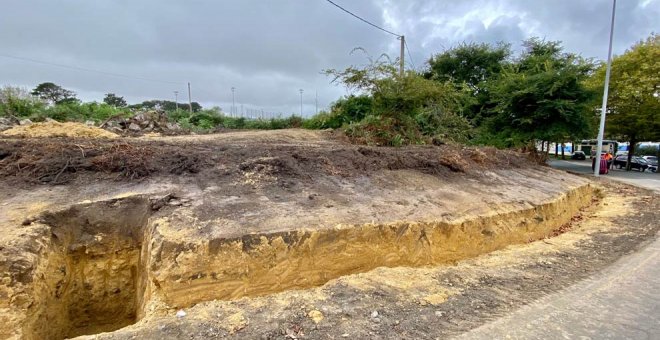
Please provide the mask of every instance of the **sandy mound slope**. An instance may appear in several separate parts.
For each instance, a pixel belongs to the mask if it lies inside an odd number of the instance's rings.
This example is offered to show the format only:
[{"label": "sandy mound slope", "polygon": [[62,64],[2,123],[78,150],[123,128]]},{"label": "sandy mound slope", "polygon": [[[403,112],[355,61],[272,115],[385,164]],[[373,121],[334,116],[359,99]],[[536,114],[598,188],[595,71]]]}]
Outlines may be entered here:
[{"label": "sandy mound slope", "polygon": [[91,138],[117,138],[118,135],[100,128],[77,123],[69,122],[62,123],[58,122],[46,122],[42,123],[36,123],[28,125],[16,126],[8,130],[1,132],[0,135],[16,137],[26,137],[30,138],[39,137],[68,137]]}]

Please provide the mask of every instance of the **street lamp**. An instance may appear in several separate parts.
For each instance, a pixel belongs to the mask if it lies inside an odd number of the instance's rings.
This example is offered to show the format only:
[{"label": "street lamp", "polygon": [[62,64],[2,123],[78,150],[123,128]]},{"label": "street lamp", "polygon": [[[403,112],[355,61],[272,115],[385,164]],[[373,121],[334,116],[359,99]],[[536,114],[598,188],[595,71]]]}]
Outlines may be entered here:
[{"label": "street lamp", "polygon": [[231,87],[232,95],[232,106],[230,116],[233,116],[235,111],[235,87]]},{"label": "street lamp", "polygon": [[302,96],[304,91],[302,90],[304,89],[299,89],[300,95],[300,115],[302,118],[303,112],[303,98]]},{"label": "street lamp", "polygon": [[613,0],[610,35],[609,43],[608,58],[606,72],[604,91],[601,112],[601,116],[598,136],[597,141],[597,148],[595,165],[594,170],[594,176],[598,177],[600,174],[600,160],[602,151],[602,147],[603,141],[606,116],[608,94],[611,68],[612,48],[614,28],[615,18],[616,4],[616,0]]}]

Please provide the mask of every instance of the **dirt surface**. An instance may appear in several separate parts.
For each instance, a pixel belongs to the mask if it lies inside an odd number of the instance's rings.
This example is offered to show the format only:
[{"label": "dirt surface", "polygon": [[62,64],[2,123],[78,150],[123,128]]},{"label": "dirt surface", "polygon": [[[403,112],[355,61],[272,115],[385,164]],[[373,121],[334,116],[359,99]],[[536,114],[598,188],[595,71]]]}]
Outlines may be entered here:
[{"label": "dirt surface", "polygon": [[[459,333],[508,308],[512,308],[588,275],[651,237],[656,224],[619,225],[638,209],[651,209],[642,220],[657,213],[657,202],[647,193],[620,186],[606,190],[603,200],[592,201],[594,190],[589,180],[544,167],[533,166],[524,156],[511,152],[444,145],[397,148],[374,148],[351,145],[331,132],[285,130],[196,136],[123,138],[103,140],[59,138],[29,139],[0,139],[0,267],[3,273],[0,288],[0,321],[7,326],[0,335],[27,339],[61,338],[112,331],[99,338],[206,338],[233,336],[240,338],[335,338],[339,337],[426,338]],[[531,244],[510,249],[473,260],[468,259],[516,244]],[[617,247],[619,241],[621,250],[604,254],[601,247]],[[555,236],[551,241],[529,242]]]},{"label": "dirt surface", "polygon": [[[473,173],[488,169],[527,167],[524,156],[506,151],[448,146],[435,146],[400,148],[384,148],[351,146],[329,133],[300,130],[290,130],[286,132],[276,131],[233,133],[197,136],[124,138],[115,141],[103,140],[56,138],[0,140],[0,177],[15,184],[26,183],[40,183],[63,184],[91,173],[93,179],[137,179],[149,177],[201,172],[197,177],[209,182],[213,180],[232,181],[247,171],[261,177],[281,177],[280,185],[286,187],[288,180],[313,181],[312,174],[336,175],[342,177],[354,177],[369,174],[379,170],[414,170],[436,175],[458,172]],[[37,123],[24,128],[31,129]]]},{"label": "dirt surface", "polygon": [[182,312],[174,310],[164,316],[149,318],[122,330],[89,338],[98,339],[197,339],[220,338],[272,339],[319,338],[337,339],[342,338],[394,339],[409,338],[425,339],[450,337],[464,332],[548,294],[567,288],[572,284],[597,272],[626,254],[633,252],[657,237],[660,202],[647,191],[617,184],[608,184],[604,198],[575,218],[566,232],[555,237],[505,249],[451,266],[420,268],[382,268],[366,273],[342,277],[316,289],[286,292],[266,297],[203,303]]}]

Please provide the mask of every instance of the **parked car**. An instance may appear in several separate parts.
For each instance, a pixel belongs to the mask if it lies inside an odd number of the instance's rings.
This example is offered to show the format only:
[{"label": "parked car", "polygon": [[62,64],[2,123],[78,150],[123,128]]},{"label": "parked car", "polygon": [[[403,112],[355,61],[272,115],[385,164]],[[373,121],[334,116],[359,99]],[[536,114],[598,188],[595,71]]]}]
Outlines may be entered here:
[{"label": "parked car", "polygon": [[643,156],[642,158],[646,160],[649,166],[648,169],[649,170],[653,172],[657,172],[658,166],[658,158],[655,156]]},{"label": "parked car", "polygon": [[586,156],[584,152],[582,151],[576,151],[571,155],[571,159],[576,160],[585,160],[586,158]]},{"label": "parked car", "polygon": [[[649,167],[648,162],[644,158],[636,156],[632,156],[631,161],[631,169],[636,169],[643,172]],[[620,169],[625,168],[627,163],[628,155],[619,155],[614,160],[614,166]]]}]

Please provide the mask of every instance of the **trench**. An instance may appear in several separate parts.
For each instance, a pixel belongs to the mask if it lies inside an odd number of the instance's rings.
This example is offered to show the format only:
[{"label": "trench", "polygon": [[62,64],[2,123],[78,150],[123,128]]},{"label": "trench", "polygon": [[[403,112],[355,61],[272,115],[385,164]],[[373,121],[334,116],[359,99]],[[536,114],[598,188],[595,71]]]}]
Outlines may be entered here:
[{"label": "trench", "polygon": [[25,339],[60,339],[115,330],[136,322],[141,306],[146,276],[141,254],[145,228],[151,211],[150,200],[139,197],[131,198],[76,205],[68,209],[52,213],[48,212],[42,215],[43,222],[50,226],[51,235],[44,258],[37,269],[37,277],[33,289],[34,298],[37,303],[30,312],[25,324]]},{"label": "trench", "polygon": [[35,303],[31,306],[22,325],[24,339],[61,339],[116,330],[135,323],[145,316],[150,301],[157,300],[172,308],[185,308],[204,301],[233,299],[271,294],[292,289],[302,289],[322,285],[333,279],[346,275],[364,272],[383,266],[389,267],[406,266],[415,267],[451,263],[506,247],[511,244],[524,243],[550,235],[552,231],[569,222],[578,211],[590,204],[594,189],[586,185],[568,191],[551,201],[524,209],[454,222],[396,222],[385,224],[343,225],[325,229],[303,229],[272,233],[252,234],[229,238],[173,239],[167,236],[165,219],[154,217],[150,199],[140,196],[76,205],[62,211],[43,214],[43,221],[51,230],[50,240],[35,272],[33,291]]}]

